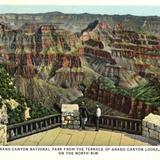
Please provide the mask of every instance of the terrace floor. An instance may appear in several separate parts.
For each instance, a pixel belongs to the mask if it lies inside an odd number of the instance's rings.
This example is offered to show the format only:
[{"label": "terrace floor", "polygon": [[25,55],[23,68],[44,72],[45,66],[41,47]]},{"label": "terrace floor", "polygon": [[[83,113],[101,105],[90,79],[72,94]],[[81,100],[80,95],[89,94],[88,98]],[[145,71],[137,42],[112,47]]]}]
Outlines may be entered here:
[{"label": "terrace floor", "polygon": [[147,138],[142,137],[142,136],[130,134],[122,132],[115,131],[109,130],[101,130],[97,133],[94,128],[88,128],[85,130],[81,130],[56,128],[54,129],[39,133],[29,136],[19,139],[12,141],[7,144],[10,146],[16,145],[25,146],[61,146],[59,145],[68,146],[74,146],[78,145],[79,146],[136,146],[155,145],[160,145],[160,143],[157,142]]}]

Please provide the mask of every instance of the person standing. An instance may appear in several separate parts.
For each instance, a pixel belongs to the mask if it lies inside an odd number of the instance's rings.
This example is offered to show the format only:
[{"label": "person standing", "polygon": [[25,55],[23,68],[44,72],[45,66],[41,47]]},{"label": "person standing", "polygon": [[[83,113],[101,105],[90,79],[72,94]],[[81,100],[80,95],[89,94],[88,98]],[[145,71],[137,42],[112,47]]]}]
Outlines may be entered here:
[{"label": "person standing", "polygon": [[80,129],[81,127],[84,131],[85,130],[85,126],[87,122],[88,118],[88,111],[86,107],[85,106],[84,102],[82,102],[82,107],[81,105],[79,109],[80,117]]},{"label": "person standing", "polygon": [[101,110],[98,104],[96,107],[96,131],[99,131],[99,120],[101,116]]},{"label": "person standing", "polygon": [[79,128],[82,128],[82,106],[80,106],[79,109],[79,114],[80,126]]}]

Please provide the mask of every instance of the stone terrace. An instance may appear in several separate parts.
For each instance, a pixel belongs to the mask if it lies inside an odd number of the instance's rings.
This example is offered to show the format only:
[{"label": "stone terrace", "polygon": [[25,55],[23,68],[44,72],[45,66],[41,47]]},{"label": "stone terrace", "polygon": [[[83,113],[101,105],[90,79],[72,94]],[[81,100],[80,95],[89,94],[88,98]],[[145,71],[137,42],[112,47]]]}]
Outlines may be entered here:
[{"label": "stone terrace", "polygon": [[87,128],[85,131],[81,130],[56,128],[51,130],[50,130],[36,134],[19,139],[12,141],[11,141],[7,144],[10,146],[16,145],[25,146],[61,146],[59,145],[66,146],[73,146],[77,145],[84,146],[137,146],[156,145],[160,145],[160,143],[159,143],[148,138],[144,138],[144,137],[132,134],[121,132],[109,130],[100,130],[99,132],[93,131],[96,129],[94,128]]}]

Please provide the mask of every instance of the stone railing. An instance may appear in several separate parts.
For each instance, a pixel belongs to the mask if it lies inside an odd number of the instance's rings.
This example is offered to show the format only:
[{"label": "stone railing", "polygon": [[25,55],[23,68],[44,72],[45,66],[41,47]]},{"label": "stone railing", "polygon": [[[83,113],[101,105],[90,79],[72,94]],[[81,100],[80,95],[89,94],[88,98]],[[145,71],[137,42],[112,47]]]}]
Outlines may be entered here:
[{"label": "stone railing", "polygon": [[159,140],[160,142],[160,116],[152,114],[150,114],[144,118],[142,122],[142,132],[143,136],[155,139],[155,140]]},{"label": "stone railing", "polygon": [[[101,128],[109,129],[114,130],[123,131],[129,133],[137,134],[141,135],[142,133],[142,121],[137,119],[125,118],[113,116],[102,116],[100,119],[100,120],[99,124]],[[87,123],[88,126],[95,126],[95,119],[94,115],[90,115],[89,118],[88,122]]]},{"label": "stone railing", "polygon": [[[41,118],[36,119],[25,122],[12,125],[9,125],[7,129],[8,136],[7,140],[10,141],[27,136],[40,132],[58,127],[64,127],[61,119],[61,115],[59,114],[55,114],[57,115],[52,115]],[[142,121],[140,120],[135,119],[118,117],[114,116],[107,116],[103,115],[100,119],[100,128],[103,128],[108,129],[121,131],[129,133],[137,134],[141,135],[142,133]],[[87,126],[91,127],[95,127],[95,119],[94,115],[89,115],[89,120],[88,118]],[[67,125],[65,124],[67,128],[79,128],[79,121],[77,121],[75,125],[75,123],[70,123]],[[70,117],[68,121],[67,119],[67,122],[71,120]],[[6,141],[5,140],[3,144],[5,145]]]},{"label": "stone railing", "polygon": [[54,114],[56,115],[52,115],[40,118],[35,119],[20,123],[11,125],[9,125],[7,129],[8,137],[8,141],[14,140],[20,138],[30,135],[47,130],[57,127],[61,126],[61,115],[59,114]]},{"label": "stone railing", "polygon": [[6,145],[7,141],[7,126],[5,125],[0,124],[0,146],[5,145]]}]

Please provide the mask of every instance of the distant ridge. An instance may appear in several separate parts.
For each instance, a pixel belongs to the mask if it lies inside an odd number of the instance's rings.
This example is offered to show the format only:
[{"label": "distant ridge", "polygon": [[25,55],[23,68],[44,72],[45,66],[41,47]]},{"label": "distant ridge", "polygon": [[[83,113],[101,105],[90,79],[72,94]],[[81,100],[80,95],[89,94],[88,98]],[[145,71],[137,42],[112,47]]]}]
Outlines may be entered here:
[{"label": "distant ridge", "polygon": [[[66,14],[61,12],[55,11],[56,12],[38,13],[29,13],[25,14],[15,13],[0,14],[0,22],[2,22],[8,24],[14,28],[18,28],[22,26],[23,26],[24,23],[33,23],[31,22],[38,23],[56,23],[61,24],[60,27],[69,30],[76,32],[77,32],[87,27],[87,25],[95,20],[104,21],[108,23],[112,26],[117,25],[115,24],[121,23],[127,28],[131,30],[146,32],[150,34],[160,34],[160,17],[158,16],[136,16],[129,14],[124,15],[120,15],[114,14],[116,15],[111,15],[103,14],[105,15],[99,14],[93,14],[87,13],[77,14],[71,13],[73,14]],[[144,29],[143,26],[144,23],[146,23],[146,27]]]}]

